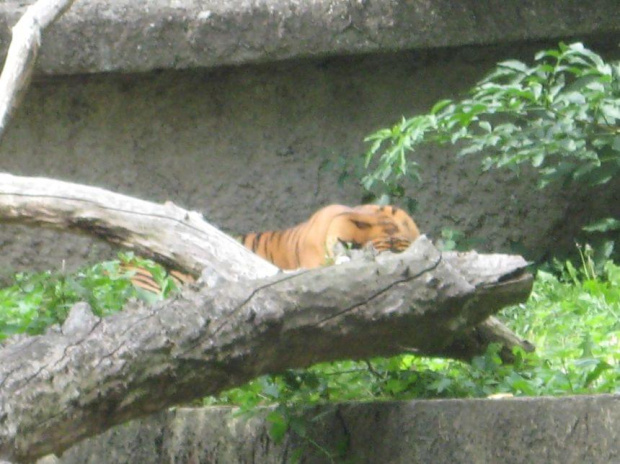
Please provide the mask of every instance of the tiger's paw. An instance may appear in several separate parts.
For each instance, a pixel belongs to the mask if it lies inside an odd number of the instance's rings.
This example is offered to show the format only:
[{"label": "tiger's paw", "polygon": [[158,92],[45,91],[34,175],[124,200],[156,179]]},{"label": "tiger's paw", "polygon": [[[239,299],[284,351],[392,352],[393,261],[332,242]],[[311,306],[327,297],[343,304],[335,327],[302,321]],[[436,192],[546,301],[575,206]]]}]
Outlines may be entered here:
[{"label": "tiger's paw", "polygon": [[351,244],[339,241],[334,246],[332,250],[333,254],[329,264],[340,264],[351,261],[375,261],[376,256],[380,253],[373,245],[372,243],[368,243],[361,248],[354,246]]}]

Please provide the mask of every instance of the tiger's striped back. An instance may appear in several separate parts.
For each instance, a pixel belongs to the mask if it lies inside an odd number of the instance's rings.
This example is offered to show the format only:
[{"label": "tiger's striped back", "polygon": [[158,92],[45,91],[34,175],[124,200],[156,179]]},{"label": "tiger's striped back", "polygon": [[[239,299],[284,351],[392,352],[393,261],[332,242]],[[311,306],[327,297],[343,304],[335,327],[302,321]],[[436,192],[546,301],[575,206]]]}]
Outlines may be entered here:
[{"label": "tiger's striped back", "polygon": [[362,247],[370,243],[379,251],[402,252],[420,235],[416,224],[410,216],[401,209],[393,206],[364,205],[353,207],[341,205],[331,205],[321,209],[311,216],[309,220],[292,228],[283,230],[252,233],[242,236],[242,243],[251,250],[282,269],[313,268],[324,265],[333,255],[333,247],[338,242],[351,244],[355,247]]},{"label": "tiger's striped back", "polygon": [[[420,234],[417,226],[411,217],[402,209],[392,206],[364,205],[353,207],[341,205],[329,205],[317,211],[305,222],[285,230],[250,233],[241,238],[242,243],[250,250],[284,270],[303,268],[309,269],[325,265],[333,256],[333,248],[339,242],[349,244],[355,248],[361,248],[370,243],[379,251],[403,252]],[[120,264],[121,270],[130,273],[132,283],[137,287],[159,294],[162,290],[153,273],[138,263],[124,262]],[[170,269],[169,274],[179,286],[195,281],[193,276]]]}]

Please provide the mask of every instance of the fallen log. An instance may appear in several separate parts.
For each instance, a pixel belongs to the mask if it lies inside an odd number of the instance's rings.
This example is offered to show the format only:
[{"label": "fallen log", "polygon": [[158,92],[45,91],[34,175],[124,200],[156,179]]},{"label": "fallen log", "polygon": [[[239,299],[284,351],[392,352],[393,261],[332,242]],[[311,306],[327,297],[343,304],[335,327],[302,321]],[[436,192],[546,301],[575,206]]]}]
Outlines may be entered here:
[{"label": "fallen log", "polygon": [[[50,453],[58,453],[80,440],[103,431],[119,423],[233,387],[259,375],[307,366],[320,361],[394,355],[412,347],[420,354],[438,354],[453,349],[455,340],[468,329],[477,325],[506,305],[524,301],[531,291],[532,277],[526,270],[527,262],[517,256],[466,254],[441,255],[424,236],[405,253],[380,255],[373,261],[355,261],[336,266],[233,283],[228,281],[210,288],[186,289],[181,295],[151,307],[137,307],[102,320],[95,317],[81,306],[76,307],[60,331],[19,341],[0,350],[0,459],[25,462]],[[472,267],[487,270],[482,273],[472,272]]]},{"label": "fallen log", "polygon": [[[83,233],[129,248],[170,268],[180,270],[195,276],[202,275],[204,281],[212,283],[223,280],[253,279],[274,275],[278,270],[265,260],[251,253],[236,241],[204,220],[199,213],[185,210],[169,202],[161,205],[95,187],[44,178],[32,178],[0,173],[0,222],[10,222],[40,226]],[[462,334],[454,343],[454,348],[436,354],[468,360],[484,351],[490,342],[503,344],[502,357],[507,361],[512,360],[511,348],[518,345],[530,352],[533,348],[528,342],[519,338],[497,320],[493,318]],[[472,278],[492,271],[496,268],[485,262],[479,266],[476,260],[463,255],[446,253],[454,259],[460,260],[460,269],[469,272]]]},{"label": "fallen log", "polygon": [[[0,174],[0,222],[28,224],[87,234],[133,250],[170,268],[177,269],[195,276],[203,275],[203,279],[211,283],[223,280],[233,281],[271,276],[277,272],[276,267],[250,252],[233,239],[205,221],[199,213],[183,209],[169,202],[162,205],[119,194],[95,187],[44,178],[34,178]],[[457,340],[453,351],[458,359],[468,359],[484,351],[490,342],[497,342],[504,345],[503,356],[506,361],[511,359],[511,348],[518,345],[530,351],[533,347],[512,333],[495,318],[481,324],[478,330],[472,330]],[[474,266],[475,261],[463,264],[462,269]],[[477,267],[476,272],[490,272]]]}]

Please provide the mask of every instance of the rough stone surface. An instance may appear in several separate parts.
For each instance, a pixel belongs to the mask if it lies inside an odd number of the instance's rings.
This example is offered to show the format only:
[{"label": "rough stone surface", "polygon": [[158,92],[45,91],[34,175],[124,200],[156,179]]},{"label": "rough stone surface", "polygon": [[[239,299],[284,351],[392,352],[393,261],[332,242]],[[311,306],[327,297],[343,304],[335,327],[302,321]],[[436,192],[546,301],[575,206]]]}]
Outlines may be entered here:
[{"label": "rough stone surface", "polygon": [[[582,39],[598,52],[617,54],[620,3],[615,0],[586,3],[576,1],[490,2],[482,12],[478,2],[426,1],[403,2],[389,1],[171,1],[151,2],[82,0],[45,36],[38,75],[0,146],[0,170],[22,175],[44,176],[91,184],[154,201],[171,200],[180,205],[203,212],[208,220],[233,234],[294,225],[327,203],[358,204],[363,192],[352,178],[340,186],[334,164],[340,156],[355,157],[366,149],[362,138],[378,128],[389,126],[403,116],[425,112],[439,99],[458,96],[503,58],[531,59],[536,51],[554,44],[559,37]],[[415,217],[422,231],[435,238],[445,226],[480,240],[472,246],[485,251],[517,251],[534,260],[543,257],[551,250],[571,249],[582,224],[600,216],[620,215],[620,184],[594,194],[560,186],[539,192],[532,174],[481,173],[476,159],[455,161],[450,149],[421,151],[416,155],[423,169],[423,181],[407,192],[419,204]],[[0,225],[0,275],[23,269],[68,268],[114,255],[106,245],[47,231]],[[0,23],[13,24],[24,2],[0,2]],[[0,44],[8,46],[8,28],[0,27]],[[375,51],[382,54],[342,56]],[[58,74],[94,73],[68,76]]]},{"label": "rough stone surface", "polygon": [[[531,398],[491,400],[448,400],[342,404],[316,408],[306,413],[308,436],[324,449],[332,453],[337,462],[374,463],[485,463],[534,464],[561,463],[568,464],[620,462],[620,397],[604,395],[595,397]],[[98,437],[86,441],[67,451],[56,463],[69,464],[77,463],[196,462],[223,463],[238,462],[275,463],[289,462],[295,450],[301,449],[304,463],[329,463],[328,458],[309,442],[290,434],[278,445],[269,438],[266,412],[248,420],[225,408],[189,409],[181,408],[117,427]]]},{"label": "rough stone surface", "polygon": [[[578,0],[536,0],[525,3],[520,0],[495,0],[491,2],[442,0],[311,0],[153,0],[146,2],[131,0],[81,0],[45,35],[39,69],[45,73],[58,74],[117,71],[127,72],[177,68],[189,68],[253,62],[268,62],[289,58],[441,47],[528,41],[620,32],[620,6],[616,0],[593,0],[589,2]],[[10,27],[31,0],[1,2],[0,50],[6,50]]]},{"label": "rough stone surface", "polygon": [[[35,82],[0,147],[0,169],[19,175],[44,176],[95,185],[158,202],[169,201],[204,213],[207,219],[225,230],[237,233],[292,225],[308,217],[317,207],[334,202],[358,204],[363,193],[352,179],[340,186],[336,171],[323,163],[344,156],[356,156],[364,151],[363,136],[402,117],[427,110],[436,100],[457,94],[499,60],[511,56],[531,57],[537,46],[521,49],[440,51],[313,61],[294,61],[270,65],[211,70],[173,71],[142,75],[75,76]],[[422,231],[436,238],[442,227],[450,227],[482,240],[475,247],[489,251],[509,251],[514,244],[530,258],[538,258],[551,248],[571,248],[582,223],[620,207],[617,188],[593,197],[575,189],[550,188],[540,193],[530,172],[518,177],[509,173],[481,173],[476,159],[454,162],[452,149],[421,151],[418,156],[423,169],[423,183],[412,187],[408,194],[419,203],[415,217]],[[54,232],[1,225],[2,273],[17,269],[48,268],[73,267],[84,260],[95,261],[111,254],[106,246],[82,238],[62,237]]]}]

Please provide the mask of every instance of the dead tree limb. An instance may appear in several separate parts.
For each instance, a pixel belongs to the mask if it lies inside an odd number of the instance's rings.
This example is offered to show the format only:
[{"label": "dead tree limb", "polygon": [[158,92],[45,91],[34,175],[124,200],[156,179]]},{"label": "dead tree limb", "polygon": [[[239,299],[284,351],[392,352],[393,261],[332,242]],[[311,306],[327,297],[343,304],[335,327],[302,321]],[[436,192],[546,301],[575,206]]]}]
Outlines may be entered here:
[{"label": "dead tree limb", "polygon": [[0,350],[0,459],[26,461],[52,452],[59,453],[77,441],[125,421],[238,385],[256,376],[330,360],[397,354],[410,347],[422,354],[443,352],[464,329],[477,325],[505,305],[525,301],[533,283],[522,257],[512,256],[467,254],[469,262],[493,271],[473,277],[459,266],[464,262],[454,255],[443,257],[424,236],[401,255],[380,255],[375,262],[358,261],[293,274],[222,284],[196,292],[188,289],[180,296],[150,308],[136,308],[102,320],[87,315],[86,322],[76,323],[78,308],[74,310],[60,332],[29,338]]},{"label": "dead tree limb", "polygon": [[54,228],[59,230],[79,232],[94,236],[136,251],[144,256],[166,265],[199,277],[205,268],[226,280],[251,279],[275,275],[277,268],[261,258],[251,253],[238,242],[203,220],[199,213],[185,210],[169,202],[163,205],[141,200],[94,187],[43,178],[21,177],[0,173],[0,222],[12,222]]},{"label": "dead tree limb", "polygon": [[41,42],[41,37],[43,30],[53,23],[66,11],[71,7],[75,0],[40,0],[27,8],[26,12],[12,29],[12,39],[2,73],[0,77],[0,139],[2,136],[13,113],[20,103],[29,85]]},{"label": "dead tree limb", "polygon": [[[203,220],[199,213],[188,211],[169,203],[161,205],[118,194],[99,188],[49,179],[21,177],[0,173],[0,222],[13,222],[73,231],[89,234],[134,250],[163,264],[198,276],[206,270],[225,280],[254,279],[273,275],[278,271],[274,266],[248,251],[233,239]],[[490,342],[502,343],[505,348],[503,358],[510,361],[512,347],[519,346],[525,349],[533,349],[530,345],[513,334],[496,319],[491,319],[455,339],[451,357],[468,360],[484,351]],[[472,279],[489,277],[488,272],[494,272],[495,267],[485,268],[488,263],[484,262],[481,267],[472,254],[445,254],[458,262],[463,272],[469,272]],[[445,351],[437,355],[447,355]]]}]

